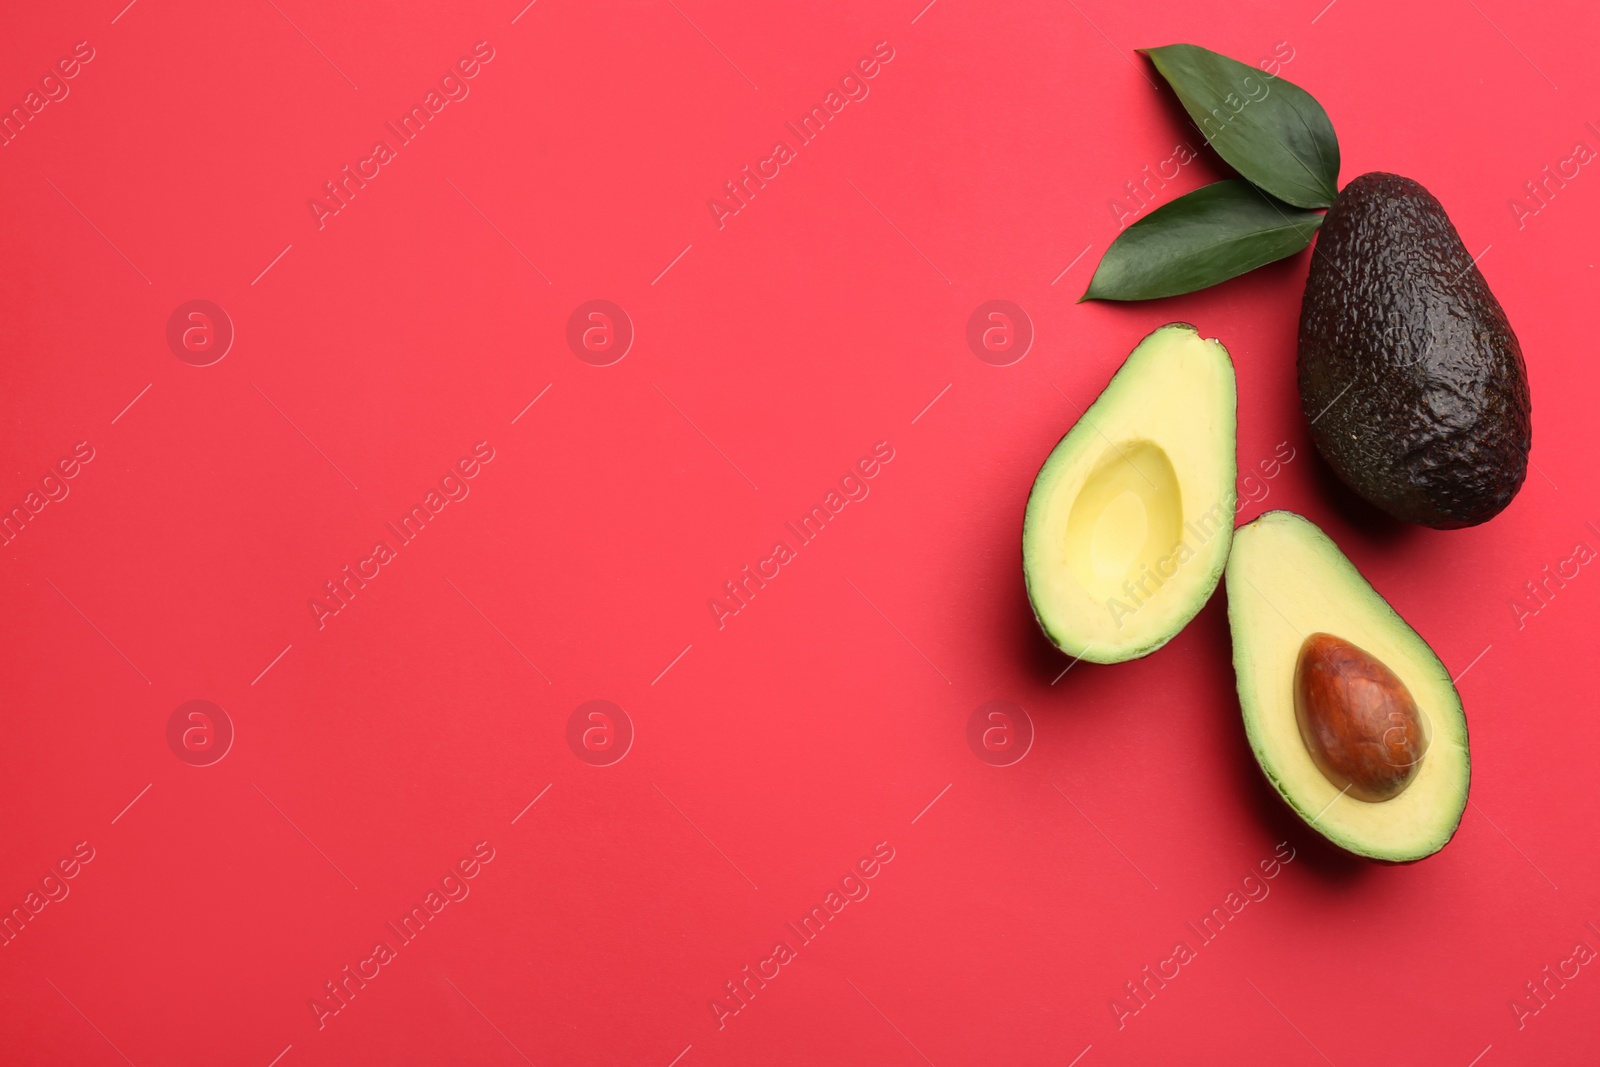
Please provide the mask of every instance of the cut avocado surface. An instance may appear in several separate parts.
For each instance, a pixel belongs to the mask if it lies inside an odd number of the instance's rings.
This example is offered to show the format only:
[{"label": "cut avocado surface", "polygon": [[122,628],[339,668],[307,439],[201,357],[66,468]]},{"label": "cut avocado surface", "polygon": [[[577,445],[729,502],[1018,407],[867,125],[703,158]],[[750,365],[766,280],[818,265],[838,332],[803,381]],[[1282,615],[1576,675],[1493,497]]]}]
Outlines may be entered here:
[{"label": "cut avocado surface", "polygon": [[[1442,849],[1456,830],[1466,805],[1470,773],[1467,726],[1460,698],[1444,665],[1424,640],[1383,599],[1323,531],[1297,514],[1274,510],[1235,531],[1226,579],[1237,686],[1249,743],[1266,777],[1298,815],[1335,844],[1355,854],[1398,863],[1420,859]],[[1321,735],[1307,724],[1306,698],[1321,702]],[[1307,674],[1320,670],[1326,680],[1314,684]]]},{"label": "cut avocado surface", "polygon": [[1188,323],[1172,323],[1155,330],[1136,347],[1101,394],[1051,452],[1038,473],[1027,503],[1023,531],[1024,576],[1033,612],[1048,638],[1065,653],[1097,663],[1118,663],[1151,653],[1171,639],[1198,613],[1216,587],[1229,552],[1236,495],[1236,390],[1233,363],[1221,342],[1205,339]]}]

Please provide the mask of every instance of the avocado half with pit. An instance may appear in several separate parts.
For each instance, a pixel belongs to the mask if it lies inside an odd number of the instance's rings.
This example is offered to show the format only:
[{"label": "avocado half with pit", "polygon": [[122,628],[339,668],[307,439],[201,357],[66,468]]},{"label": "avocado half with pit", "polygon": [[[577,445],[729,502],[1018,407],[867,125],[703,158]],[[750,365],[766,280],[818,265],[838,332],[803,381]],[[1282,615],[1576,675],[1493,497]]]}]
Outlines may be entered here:
[{"label": "avocado half with pit", "polygon": [[1294,811],[1333,843],[1357,855],[1394,862],[1415,861],[1441,850],[1455,832],[1467,802],[1470,766],[1466,717],[1450,674],[1428,644],[1399,616],[1322,530],[1298,514],[1273,510],[1235,531],[1226,582],[1236,681],[1248,739],[1262,772]]},{"label": "avocado half with pit", "polygon": [[1135,348],[1102,393],[1054,448],[1037,474],[1026,508],[1022,541],[1024,576],[1033,611],[1046,636],[1065,653],[1097,663],[1117,663],[1150,654],[1170,640],[1200,611],[1216,587],[1229,554],[1236,494],[1236,387],[1233,363],[1220,341],[1203,339],[1191,324],[1175,322],[1156,329]]}]

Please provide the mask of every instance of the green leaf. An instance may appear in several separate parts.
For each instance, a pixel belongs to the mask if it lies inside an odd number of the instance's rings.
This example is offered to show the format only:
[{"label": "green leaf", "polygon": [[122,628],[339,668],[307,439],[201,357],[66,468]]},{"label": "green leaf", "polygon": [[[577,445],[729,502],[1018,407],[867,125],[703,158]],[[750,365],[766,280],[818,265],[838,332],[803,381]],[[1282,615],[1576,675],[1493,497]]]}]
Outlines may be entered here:
[{"label": "green leaf", "polygon": [[1282,78],[1195,45],[1177,44],[1145,50],[1209,143],[1243,177],[1280,200],[1302,207],[1330,207],[1335,202],[1340,159],[1337,139],[1325,109],[1307,92]]},{"label": "green leaf", "polygon": [[1082,300],[1142,300],[1191,293],[1304,250],[1323,219],[1321,214],[1280,203],[1240,179],[1228,179],[1197,189],[1159,208],[1125,229],[1106,251]]}]

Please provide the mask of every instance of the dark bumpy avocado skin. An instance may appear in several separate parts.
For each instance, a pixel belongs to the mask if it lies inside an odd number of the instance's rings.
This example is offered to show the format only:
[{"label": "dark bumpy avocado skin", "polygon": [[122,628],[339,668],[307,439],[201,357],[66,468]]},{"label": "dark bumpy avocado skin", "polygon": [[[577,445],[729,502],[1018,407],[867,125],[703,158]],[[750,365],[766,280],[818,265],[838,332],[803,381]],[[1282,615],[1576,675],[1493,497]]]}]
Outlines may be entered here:
[{"label": "dark bumpy avocado skin", "polygon": [[1439,528],[1459,528],[1484,522],[1505,508],[1524,481],[1531,441],[1530,397],[1521,349],[1507,319],[1438,200],[1415,180],[1375,171],[1347,184],[1321,226],[1304,296],[1299,331],[1298,380],[1303,407],[1318,450],[1349,487],[1396,518]]}]

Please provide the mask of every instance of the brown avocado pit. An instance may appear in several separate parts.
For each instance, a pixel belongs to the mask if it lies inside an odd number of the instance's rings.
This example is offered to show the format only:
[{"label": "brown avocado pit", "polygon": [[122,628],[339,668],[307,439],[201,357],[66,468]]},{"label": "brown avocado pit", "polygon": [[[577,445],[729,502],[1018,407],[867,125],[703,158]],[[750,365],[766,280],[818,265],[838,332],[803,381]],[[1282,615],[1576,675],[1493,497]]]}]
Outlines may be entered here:
[{"label": "brown avocado pit", "polygon": [[1318,769],[1332,783],[1353,798],[1372,803],[1390,800],[1403,792],[1412,781],[1428,747],[1428,736],[1414,698],[1393,671],[1367,652],[1335,636],[1319,632],[1307,637],[1300,648],[1294,676],[1294,708],[1301,738]]}]

